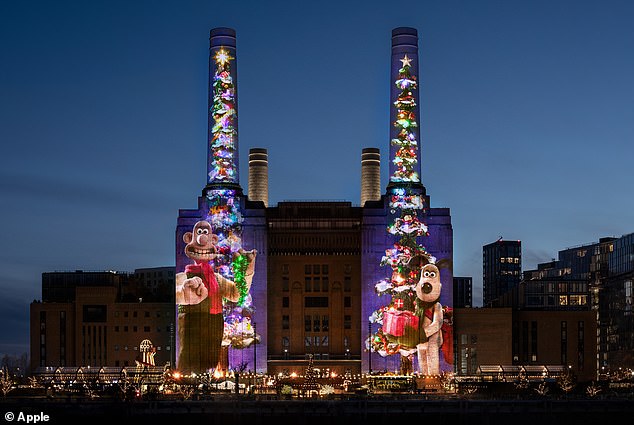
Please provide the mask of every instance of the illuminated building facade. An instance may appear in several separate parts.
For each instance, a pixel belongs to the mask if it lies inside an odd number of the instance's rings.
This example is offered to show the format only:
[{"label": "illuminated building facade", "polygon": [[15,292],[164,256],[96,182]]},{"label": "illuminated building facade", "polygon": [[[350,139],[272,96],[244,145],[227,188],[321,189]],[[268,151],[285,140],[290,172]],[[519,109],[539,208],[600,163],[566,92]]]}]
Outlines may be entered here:
[{"label": "illuminated building facade", "polygon": [[360,322],[361,306],[361,208],[352,206],[349,202],[281,202],[275,207],[267,208],[268,238],[268,306],[269,312],[267,349],[268,353],[268,372],[274,374],[295,371],[305,365],[308,353],[312,355],[316,365],[321,369],[327,369],[340,375],[346,372],[359,373],[362,350]]},{"label": "illuminated building facade", "polygon": [[596,355],[596,321],[593,311],[553,311],[521,310],[508,307],[500,308],[457,308],[455,312],[456,340],[456,372],[460,375],[476,375],[482,366],[521,366],[531,368],[562,366],[575,374],[580,381],[590,381],[596,379],[596,369],[594,359]]},{"label": "illuminated building facade", "polygon": [[173,305],[174,267],[137,269],[133,274],[112,271],[96,272],[83,271],[42,273],[42,300],[33,302],[30,307],[31,368],[69,366],[122,366],[135,365],[135,360],[142,359],[140,345],[143,340],[150,339],[156,349],[155,360],[157,364],[173,363],[174,331],[175,320]]},{"label": "illuminated building facade", "polygon": [[[225,28],[211,30],[210,57],[210,107],[208,162],[208,180],[196,209],[180,209],[176,230],[176,273],[182,272],[192,261],[185,253],[189,233],[201,219],[210,222],[215,233],[218,214],[228,210],[238,217],[229,227],[240,239],[239,245],[246,250],[258,250],[248,299],[249,305],[231,306],[232,311],[225,311],[225,342],[229,343],[219,366],[260,371],[292,371],[297,367],[305,367],[308,355],[312,353],[317,367],[352,373],[371,370],[399,370],[400,359],[398,355],[383,357],[376,352],[368,353],[366,343],[378,325],[370,323],[370,315],[385,302],[375,291],[376,284],[394,273],[381,262],[387,251],[399,238],[385,230],[394,226],[395,210],[400,211],[402,204],[394,206],[395,199],[415,199],[415,209],[409,212],[429,231],[417,234],[426,259],[451,261],[453,256],[453,238],[449,208],[429,208],[429,197],[421,181],[418,91],[418,37],[415,28],[398,28],[393,31],[390,111],[392,120],[398,128],[390,130],[390,182],[384,194],[380,196],[380,157],[376,148],[363,149],[362,207],[354,207],[348,202],[284,202],[268,207],[268,185],[263,184],[267,169],[254,166],[269,164],[265,149],[250,151],[249,197],[242,194],[237,167],[237,87],[235,31]],[[443,290],[439,301],[448,308],[453,304],[451,266],[440,273]],[[230,195],[220,194],[221,202],[210,203],[210,191],[232,191]],[[452,368],[446,359],[442,359],[443,371]],[[248,345],[240,343],[245,339],[258,341]],[[240,331],[228,336],[235,328]]]}]

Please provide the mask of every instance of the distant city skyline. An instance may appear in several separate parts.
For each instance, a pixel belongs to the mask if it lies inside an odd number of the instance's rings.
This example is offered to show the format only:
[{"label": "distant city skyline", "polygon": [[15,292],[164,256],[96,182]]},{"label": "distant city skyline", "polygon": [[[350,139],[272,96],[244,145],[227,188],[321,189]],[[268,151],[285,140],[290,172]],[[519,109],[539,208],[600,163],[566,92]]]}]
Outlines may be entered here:
[{"label": "distant city skyline", "polygon": [[28,304],[41,296],[41,273],[56,270],[120,270],[175,265],[174,234],[179,208],[190,208],[206,182],[208,39],[210,28],[226,26],[237,30],[238,96],[241,184],[246,193],[248,150],[256,146],[269,150],[269,206],[291,199],[340,199],[359,204],[362,148],[380,148],[383,192],[388,181],[390,32],[395,27],[410,26],[419,30],[422,176],[433,207],[450,207],[454,233],[454,276],[473,276],[473,305],[482,303],[482,246],[501,238],[522,241],[522,268],[526,270],[556,257],[559,250],[633,232],[634,202],[631,195],[634,124],[634,28],[634,5],[626,1],[593,2],[589,1],[534,2],[506,1],[395,4],[380,1],[330,2],[187,2],[37,2],[4,4],[1,9],[0,138],[3,142],[0,172],[1,220],[0,293],[4,302],[2,320],[7,330],[0,341],[0,353],[28,353]]}]

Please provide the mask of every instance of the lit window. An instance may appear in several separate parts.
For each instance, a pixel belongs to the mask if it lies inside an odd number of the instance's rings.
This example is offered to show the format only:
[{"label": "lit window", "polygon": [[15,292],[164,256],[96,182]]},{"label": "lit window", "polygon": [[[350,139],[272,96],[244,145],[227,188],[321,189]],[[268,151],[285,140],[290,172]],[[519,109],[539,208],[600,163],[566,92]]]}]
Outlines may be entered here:
[{"label": "lit window", "polygon": [[568,305],[568,297],[564,295],[559,297],[559,305],[566,306],[564,305]]}]

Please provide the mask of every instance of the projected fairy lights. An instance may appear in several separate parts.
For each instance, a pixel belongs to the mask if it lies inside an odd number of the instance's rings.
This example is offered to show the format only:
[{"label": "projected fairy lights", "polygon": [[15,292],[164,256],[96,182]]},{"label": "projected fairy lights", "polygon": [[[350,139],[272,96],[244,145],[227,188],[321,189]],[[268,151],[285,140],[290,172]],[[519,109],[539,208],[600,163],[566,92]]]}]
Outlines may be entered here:
[{"label": "projected fairy lights", "polygon": [[439,267],[443,266],[416,239],[420,237],[429,236],[428,227],[419,218],[425,211],[425,201],[419,186],[418,144],[415,131],[418,126],[416,114],[416,99],[412,91],[417,88],[416,76],[410,73],[411,59],[405,55],[395,84],[400,91],[394,104],[397,113],[393,124],[397,129],[397,136],[391,140],[391,144],[398,147],[392,160],[396,167],[390,177],[389,204],[392,220],[386,231],[399,239],[385,253],[381,261],[381,266],[388,266],[392,269],[390,277],[377,283],[374,288],[379,296],[389,296],[389,303],[374,311],[369,318],[370,323],[380,324],[378,331],[370,335],[366,343],[368,349],[383,356],[401,354],[402,373],[411,373],[413,355],[418,354],[419,373],[426,375],[435,375],[439,373],[439,352],[443,343],[442,332],[444,313],[439,301],[441,288]]},{"label": "projected fairy lights", "polygon": [[390,266],[392,270],[390,278],[382,280],[374,286],[378,295],[389,295],[391,299],[390,303],[375,311],[370,317],[370,322],[383,325],[378,332],[371,336],[370,348],[383,356],[399,353],[407,358],[415,353],[418,340],[418,318],[415,314],[416,290],[422,267],[428,263],[434,263],[436,259],[427,252],[425,247],[417,243],[417,237],[428,235],[427,226],[417,218],[418,211],[424,211],[424,201],[420,195],[410,193],[404,188],[392,188],[389,204],[394,219],[387,229],[388,233],[399,236],[399,240],[393,244],[392,248],[387,249],[381,261],[381,266]]},{"label": "projected fairy lights", "polygon": [[235,87],[231,73],[231,62],[234,58],[225,50],[221,48],[214,57],[217,66],[212,80],[213,100],[211,111],[214,121],[211,133],[209,163],[209,182],[230,182],[234,183],[238,181],[237,165],[237,131],[235,121],[236,116]]},{"label": "projected fairy lights", "polygon": [[223,189],[212,189],[207,192],[207,198],[209,209],[206,219],[211,225],[218,237],[217,250],[218,256],[214,260],[215,271],[235,283],[239,293],[239,300],[232,302],[225,300],[223,310],[225,320],[222,346],[231,346],[235,348],[245,348],[252,344],[256,337],[251,322],[253,311],[252,300],[249,292],[250,286],[246,280],[248,261],[247,256],[242,252],[241,224],[243,220],[239,206],[239,200],[235,190]]},{"label": "projected fairy lights", "polygon": [[[221,256],[215,262],[216,270],[222,275],[234,281],[240,292],[240,299],[235,303],[225,302],[225,321],[223,345],[230,345],[236,348],[249,346],[255,336],[251,324],[252,304],[245,278],[248,263],[245,256],[238,253],[242,247],[241,234],[242,217],[239,208],[239,200],[234,190],[210,190],[207,195],[210,210],[207,217],[219,239],[218,245]],[[226,49],[220,48],[214,56],[216,67],[212,82],[213,100],[211,111],[214,120],[210,145],[210,169],[209,178],[210,182],[237,182],[237,130],[235,126],[236,108],[235,95],[235,86],[231,72],[231,64],[234,59]]]},{"label": "projected fairy lights", "polygon": [[400,60],[403,65],[399,70],[399,77],[394,83],[400,91],[394,104],[397,110],[396,119],[393,125],[398,129],[397,137],[391,140],[391,144],[398,147],[395,157],[392,160],[396,167],[394,172],[390,179],[391,182],[420,182],[420,178],[417,172],[418,164],[417,157],[418,143],[416,137],[416,128],[418,127],[416,113],[416,101],[412,91],[417,89],[417,85],[416,76],[410,74],[411,59],[406,55]]}]

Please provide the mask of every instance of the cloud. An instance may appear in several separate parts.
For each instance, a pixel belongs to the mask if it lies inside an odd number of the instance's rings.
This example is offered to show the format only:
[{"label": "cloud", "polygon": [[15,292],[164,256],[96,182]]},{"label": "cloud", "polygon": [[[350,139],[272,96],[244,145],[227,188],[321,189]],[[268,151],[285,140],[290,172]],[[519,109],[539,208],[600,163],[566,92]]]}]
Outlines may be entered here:
[{"label": "cloud", "polygon": [[154,187],[132,187],[128,185],[117,185],[110,183],[107,188],[84,178],[80,178],[66,179],[55,176],[37,176],[33,174],[8,172],[4,170],[0,170],[0,193],[6,199],[7,195],[31,200],[35,200],[39,203],[43,201],[51,201],[64,204],[85,205],[93,204],[114,206],[147,211],[149,200],[154,208],[157,201],[171,208],[176,201],[169,203],[169,194],[161,193]]},{"label": "cloud", "polygon": [[522,270],[530,270],[536,268],[537,264],[551,261],[554,258],[556,258],[557,254],[553,252],[542,249],[527,248],[523,248],[522,257]]}]

